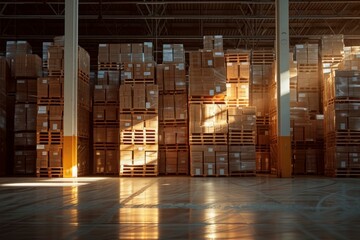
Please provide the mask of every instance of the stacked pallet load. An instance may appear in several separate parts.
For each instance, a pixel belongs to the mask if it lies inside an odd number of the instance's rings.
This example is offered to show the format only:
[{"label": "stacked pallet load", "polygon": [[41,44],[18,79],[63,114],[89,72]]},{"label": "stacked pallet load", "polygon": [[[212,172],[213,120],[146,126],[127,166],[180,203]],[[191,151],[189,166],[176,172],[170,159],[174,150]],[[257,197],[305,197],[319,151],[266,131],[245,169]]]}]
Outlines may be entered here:
[{"label": "stacked pallet load", "polygon": [[158,103],[159,99],[158,88],[155,81],[155,65],[152,54],[153,50],[150,42],[143,43],[120,45],[126,47],[127,62],[122,62],[124,69],[121,74],[121,82],[119,96],[120,106],[119,110],[120,114],[119,120],[120,124],[120,176],[158,176]]},{"label": "stacked pallet load", "polygon": [[295,46],[295,61],[290,60],[291,90],[290,117],[290,122],[292,142],[293,174],[317,174],[322,172],[323,158],[323,134],[321,134],[323,122],[322,108],[320,108],[321,90],[319,69],[318,44],[302,44]]},{"label": "stacked pallet load", "polygon": [[229,172],[230,176],[254,176],[256,172],[256,111],[255,107],[249,107],[233,106],[228,108],[228,117],[229,137],[228,141],[229,149]]},{"label": "stacked pallet load", "polygon": [[185,63],[185,52],[182,44],[163,44],[163,63],[157,65],[156,70],[157,77],[156,77],[159,88],[159,170],[159,174],[188,175],[189,165],[188,133],[187,94],[186,74]]},{"label": "stacked pallet load", "polygon": [[360,80],[360,61],[358,57],[360,53],[359,47],[346,47],[341,50],[339,46],[339,52],[342,53],[343,60],[339,61],[333,68],[339,69],[331,72],[325,80],[324,93],[324,101],[325,135],[325,175],[335,177],[360,177],[360,166],[359,162],[360,150],[358,146],[360,139],[360,115],[358,111],[360,104],[360,96],[359,92]]},{"label": "stacked pallet load", "polygon": [[[257,132],[256,141],[256,171],[259,173],[269,173],[271,168],[270,167],[270,116],[269,102],[270,96],[269,92],[274,89],[273,78],[274,80],[274,63],[275,55],[273,50],[253,50],[252,53],[251,65],[252,69],[252,75],[250,87],[250,105],[256,107],[256,134]],[[272,113],[272,117],[274,117],[273,112]]]},{"label": "stacked pallet load", "polygon": [[255,151],[256,126],[255,121],[256,117],[254,107],[249,113],[249,102],[250,98],[249,94],[250,86],[250,51],[234,49],[235,50],[227,50],[225,55],[226,67],[226,80],[227,94],[225,98],[228,110],[228,125],[229,165],[229,173],[231,176],[242,175],[255,175],[255,160],[256,156]]},{"label": "stacked pallet load", "polygon": [[[119,102],[120,70],[121,66],[119,48],[120,50],[120,44],[99,44],[98,66],[97,81],[94,87],[93,102],[93,134],[94,168],[93,170],[95,174],[119,174]],[[106,48],[109,51],[105,51]]]},{"label": "stacked pallet load", "polygon": [[9,153],[10,155],[9,148],[11,146],[8,142],[7,136],[8,138],[10,128],[9,127],[9,118],[7,114],[9,113],[7,106],[8,100],[7,94],[11,91],[10,70],[7,62],[5,57],[0,57],[0,155],[2,156],[0,160],[0,176],[4,176],[8,173],[7,169],[10,164],[9,159]]},{"label": "stacked pallet load", "polygon": [[8,41],[6,45],[6,55],[11,67],[11,76],[16,86],[14,94],[15,98],[14,113],[14,160],[13,173],[16,175],[35,175],[36,146],[36,111],[37,81],[37,77],[42,76],[42,66],[41,58],[37,55],[31,54],[32,48],[28,42],[24,41]]},{"label": "stacked pallet load", "polygon": [[204,36],[204,49],[197,51],[190,52],[189,85],[189,122],[190,154],[190,172],[191,176],[228,176],[228,136],[227,107],[225,99],[226,93],[226,70],[224,57],[222,36]]},{"label": "stacked pallet load", "polygon": [[[37,80],[37,92],[38,90],[37,100],[36,146],[37,150],[36,167],[36,173],[38,177],[63,177],[63,140],[64,108],[64,48],[62,42],[55,42],[48,49],[48,77],[39,77]],[[78,176],[82,176],[89,173],[90,141],[90,113],[91,109],[89,81],[90,67],[90,61],[89,54],[82,48],[78,46],[78,97],[77,118],[78,122],[77,133],[78,138],[77,161]]]}]

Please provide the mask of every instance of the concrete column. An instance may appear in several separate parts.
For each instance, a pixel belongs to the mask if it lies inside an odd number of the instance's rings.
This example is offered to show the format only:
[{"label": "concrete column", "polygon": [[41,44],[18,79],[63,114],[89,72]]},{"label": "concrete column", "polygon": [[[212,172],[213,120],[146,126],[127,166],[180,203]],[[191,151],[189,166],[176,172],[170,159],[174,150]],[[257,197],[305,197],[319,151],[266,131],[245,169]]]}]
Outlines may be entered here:
[{"label": "concrete column", "polygon": [[290,127],[290,89],[289,56],[289,0],[276,0],[276,66],[277,88],[277,100],[278,106],[277,110],[278,128],[278,177],[291,177],[292,173],[291,168],[291,150]]},{"label": "concrete column", "polygon": [[64,123],[63,156],[63,173],[64,177],[77,177],[77,103],[78,95],[77,91],[78,87],[78,0],[65,0],[65,34],[64,57],[64,118],[63,125]]}]

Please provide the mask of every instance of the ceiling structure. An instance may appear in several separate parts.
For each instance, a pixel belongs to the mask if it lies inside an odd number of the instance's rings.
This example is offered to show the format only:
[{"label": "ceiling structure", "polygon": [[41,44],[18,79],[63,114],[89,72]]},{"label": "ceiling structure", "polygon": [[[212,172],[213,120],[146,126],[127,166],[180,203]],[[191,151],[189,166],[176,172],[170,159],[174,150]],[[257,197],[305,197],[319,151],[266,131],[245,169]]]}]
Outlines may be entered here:
[{"label": "ceiling structure", "polygon": [[[202,36],[207,35],[223,35],[225,49],[234,48],[256,49],[261,48],[273,48],[275,39],[275,0],[230,1],[212,0],[173,1],[167,0],[119,1],[113,0],[79,0],[79,44],[89,51],[92,57],[97,56],[97,47],[99,43],[119,43],[153,41],[156,51],[161,52],[163,43],[183,43],[187,51],[202,48]],[[345,39],[345,43],[351,45],[360,45],[360,1],[326,0],[289,0],[289,21],[290,45],[308,42],[319,42],[322,35],[343,34]],[[0,7],[0,51],[5,52],[5,40],[28,40],[33,47],[34,52],[41,53],[41,42],[46,41],[51,41],[54,36],[64,35],[64,0],[0,0]]]}]

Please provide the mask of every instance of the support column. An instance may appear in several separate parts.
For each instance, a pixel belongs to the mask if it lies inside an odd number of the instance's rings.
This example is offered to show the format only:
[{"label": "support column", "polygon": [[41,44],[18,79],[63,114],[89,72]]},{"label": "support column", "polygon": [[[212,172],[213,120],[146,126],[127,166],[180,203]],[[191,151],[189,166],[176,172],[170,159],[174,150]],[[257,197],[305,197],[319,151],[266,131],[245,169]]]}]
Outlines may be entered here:
[{"label": "support column", "polygon": [[63,177],[77,177],[77,119],[78,79],[78,5],[78,0],[65,0],[65,34],[64,57],[64,111],[63,128],[64,132],[63,147]]},{"label": "support column", "polygon": [[277,102],[278,106],[277,110],[278,128],[277,132],[278,140],[277,138],[278,150],[278,177],[291,177],[292,173],[291,168],[291,150],[290,127],[290,90],[289,57],[289,0],[276,0],[276,66],[277,88]]}]

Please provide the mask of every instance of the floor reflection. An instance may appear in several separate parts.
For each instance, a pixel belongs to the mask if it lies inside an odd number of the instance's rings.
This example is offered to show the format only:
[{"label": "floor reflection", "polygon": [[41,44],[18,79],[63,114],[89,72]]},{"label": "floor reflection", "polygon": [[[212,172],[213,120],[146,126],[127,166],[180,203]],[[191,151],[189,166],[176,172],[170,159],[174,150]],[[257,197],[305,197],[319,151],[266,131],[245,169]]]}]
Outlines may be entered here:
[{"label": "floor reflection", "polygon": [[[0,178],[0,239],[170,239],[319,239],[350,239],[360,233],[359,228],[353,227],[360,223],[360,187],[358,179],[303,178],[291,179],[280,179],[263,177],[253,178],[207,178],[163,177],[161,178],[102,178],[97,180],[82,178],[67,180],[58,179]],[[41,187],[41,183],[51,184]]]}]

